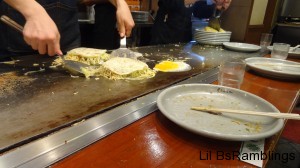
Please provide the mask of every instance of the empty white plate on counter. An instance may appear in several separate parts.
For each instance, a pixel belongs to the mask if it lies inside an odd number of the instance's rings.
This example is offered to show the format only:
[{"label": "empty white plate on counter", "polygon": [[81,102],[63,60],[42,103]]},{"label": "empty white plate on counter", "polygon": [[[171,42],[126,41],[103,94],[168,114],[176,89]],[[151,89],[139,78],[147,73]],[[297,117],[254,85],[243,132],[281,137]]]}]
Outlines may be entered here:
[{"label": "empty white plate on counter", "polygon": [[270,58],[260,57],[251,57],[253,58],[249,58],[245,59],[247,66],[248,66],[255,71],[256,71],[262,74],[273,77],[285,79],[295,79],[299,78],[300,80],[300,63],[295,62],[281,59]]},{"label": "empty white plate on counter", "polygon": [[243,141],[261,139],[271,136],[281,130],[283,126],[283,119],[276,119],[269,117],[223,113],[222,115],[217,115],[191,110],[190,108],[194,106],[205,106],[213,108],[217,108],[241,110],[260,111],[279,113],[279,110],[270,103],[263,99],[251,93],[237,89],[217,85],[207,84],[187,84],[183,85],[179,85],[167,88],[158,95],[157,104],[160,111],[169,119],[180,126],[188,130],[201,135],[222,140]]},{"label": "empty white plate on counter", "polygon": [[245,43],[231,42],[224,42],[223,44],[226,48],[237,51],[250,52],[252,52],[257,51],[261,49],[261,47],[257,45]]}]

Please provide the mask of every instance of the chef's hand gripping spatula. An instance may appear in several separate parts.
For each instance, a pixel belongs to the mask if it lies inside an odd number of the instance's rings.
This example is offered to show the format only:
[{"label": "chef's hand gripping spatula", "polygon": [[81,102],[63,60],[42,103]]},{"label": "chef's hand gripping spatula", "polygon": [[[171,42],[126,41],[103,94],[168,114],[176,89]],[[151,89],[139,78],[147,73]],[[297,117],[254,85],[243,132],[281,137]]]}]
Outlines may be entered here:
[{"label": "chef's hand gripping spatula", "polygon": [[[63,55],[59,55],[62,59],[64,64],[64,68],[70,72],[71,74],[78,75],[82,75],[83,73],[82,68],[86,68],[90,66],[83,63],[75,61],[69,60],[65,60]],[[23,29],[23,26],[22,26],[7,16],[6,15],[2,15],[0,18],[2,22],[6,23],[9,26],[22,33]]]}]

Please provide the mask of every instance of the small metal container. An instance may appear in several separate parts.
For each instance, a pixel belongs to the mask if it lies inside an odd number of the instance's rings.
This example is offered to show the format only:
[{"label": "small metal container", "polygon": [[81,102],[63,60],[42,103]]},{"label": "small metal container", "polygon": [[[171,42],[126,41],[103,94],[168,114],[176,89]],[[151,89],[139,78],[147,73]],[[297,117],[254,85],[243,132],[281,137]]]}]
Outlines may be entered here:
[{"label": "small metal container", "polygon": [[147,22],[150,14],[148,11],[131,11],[132,16],[134,20],[134,21],[139,22]]}]

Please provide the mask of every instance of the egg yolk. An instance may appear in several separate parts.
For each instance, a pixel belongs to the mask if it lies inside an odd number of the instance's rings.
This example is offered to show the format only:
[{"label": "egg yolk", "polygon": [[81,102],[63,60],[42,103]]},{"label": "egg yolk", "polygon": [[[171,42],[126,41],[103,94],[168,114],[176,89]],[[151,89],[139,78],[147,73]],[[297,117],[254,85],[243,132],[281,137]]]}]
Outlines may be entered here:
[{"label": "egg yolk", "polygon": [[159,64],[156,64],[154,68],[157,69],[162,70],[160,71],[165,71],[178,69],[179,65],[177,63],[170,61],[162,61],[164,62],[160,62]]}]

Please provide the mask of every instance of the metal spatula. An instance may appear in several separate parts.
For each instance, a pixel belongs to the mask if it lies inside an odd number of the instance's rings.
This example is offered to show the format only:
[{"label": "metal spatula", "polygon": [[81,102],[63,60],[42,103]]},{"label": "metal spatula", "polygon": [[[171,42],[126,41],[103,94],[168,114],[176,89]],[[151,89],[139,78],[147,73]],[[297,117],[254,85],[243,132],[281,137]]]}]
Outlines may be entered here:
[{"label": "metal spatula", "polygon": [[223,8],[220,10],[219,10],[216,8],[215,7],[213,14],[213,16],[209,18],[208,26],[218,31],[221,29],[220,22],[220,17],[222,14],[224,10]]},{"label": "metal spatula", "polygon": [[69,73],[73,75],[84,76],[84,74],[82,68],[87,68],[92,66],[79,62],[70,60],[66,60],[64,57],[66,56],[61,56],[61,57],[63,61],[63,68],[67,70]]},{"label": "metal spatula", "polygon": [[112,51],[111,56],[114,57],[120,57],[135,58],[135,55],[133,51],[129,50],[126,46],[126,36],[124,37],[120,40],[120,48]]}]

